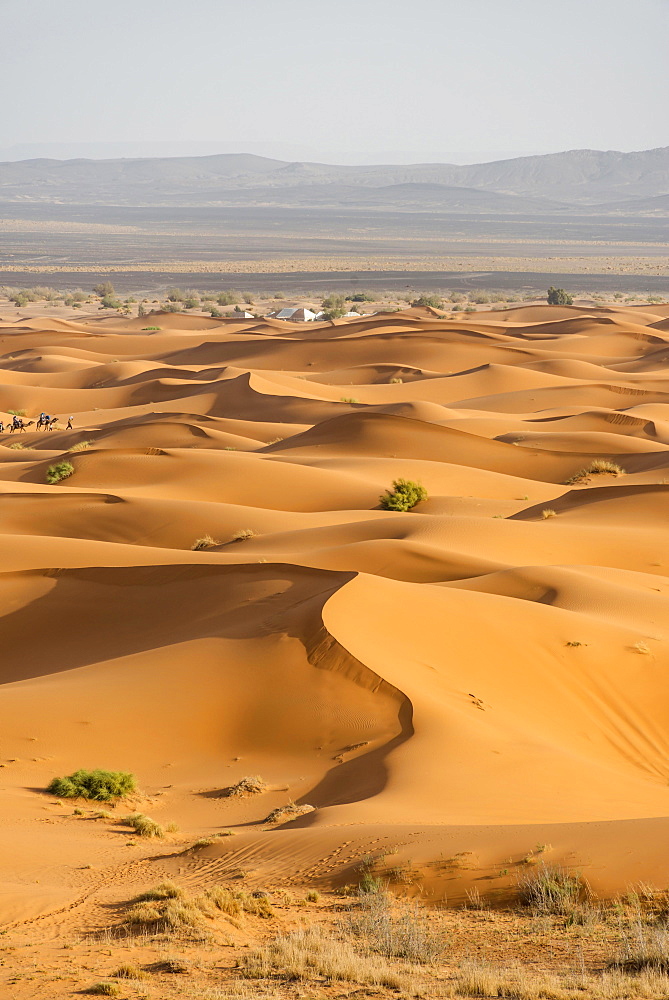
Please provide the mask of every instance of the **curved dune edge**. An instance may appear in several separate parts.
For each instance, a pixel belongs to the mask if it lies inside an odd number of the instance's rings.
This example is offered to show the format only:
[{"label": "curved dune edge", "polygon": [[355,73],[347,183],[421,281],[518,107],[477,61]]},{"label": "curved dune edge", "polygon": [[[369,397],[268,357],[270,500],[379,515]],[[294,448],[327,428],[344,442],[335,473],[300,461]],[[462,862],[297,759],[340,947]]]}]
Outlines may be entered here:
[{"label": "curved dune edge", "polygon": [[[455,902],[475,882],[501,897],[515,882],[492,877],[510,856],[519,864],[539,842],[552,847],[548,860],[581,866],[601,893],[617,893],[636,878],[662,885],[668,877],[661,849],[669,813],[669,535],[669,377],[664,366],[669,339],[663,310],[524,308],[449,321],[419,309],[333,324],[229,323],[156,313],[147,333],[136,320],[0,322],[0,419],[22,409],[28,421],[45,409],[62,417],[54,432],[0,433],[0,578],[1,704],[0,914],[9,923],[47,915],[131,880],[117,826],[80,820],[42,791],[53,775],[95,766],[132,770],[142,783],[136,807],[182,828],[169,847],[182,861],[154,860],[156,873],[181,863],[198,879],[242,863],[259,881],[299,878],[338,886],[352,879],[357,858],[396,850],[428,898]],[[408,514],[384,511],[378,497],[398,476],[423,482],[430,498]],[[269,787],[262,796],[233,800],[219,793],[249,773],[261,775]],[[265,827],[267,814],[290,801],[316,809],[282,828]],[[188,855],[189,842],[228,826],[237,836]],[[74,473],[55,486],[45,483],[49,466],[70,461]],[[577,476],[599,458],[620,470]],[[85,854],[95,875],[80,868]]]}]

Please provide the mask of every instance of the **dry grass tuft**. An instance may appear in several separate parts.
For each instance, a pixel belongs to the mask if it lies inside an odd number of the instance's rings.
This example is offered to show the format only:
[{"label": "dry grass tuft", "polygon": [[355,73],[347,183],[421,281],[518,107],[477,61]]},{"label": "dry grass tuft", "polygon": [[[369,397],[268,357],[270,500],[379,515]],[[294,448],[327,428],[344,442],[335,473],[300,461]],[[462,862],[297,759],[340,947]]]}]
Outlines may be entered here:
[{"label": "dry grass tuft", "polygon": [[136,902],[145,902],[160,901],[168,899],[173,899],[182,898],[186,895],[182,889],[171,882],[163,882],[136,897]]},{"label": "dry grass tuft", "polygon": [[290,981],[308,981],[319,975],[332,982],[349,982],[398,990],[408,988],[408,977],[395,971],[382,959],[358,955],[350,943],[327,935],[317,927],[310,927],[279,935],[245,956],[240,963],[242,973],[245,977],[254,979],[279,978]]},{"label": "dry grass tuft", "polygon": [[149,978],[147,973],[143,971],[137,966],[130,964],[122,964],[113,974],[114,978],[136,980],[141,980]]},{"label": "dry grass tuft", "polygon": [[246,913],[265,918],[270,918],[275,916],[269,900],[267,896],[254,896],[246,892],[233,890],[220,886],[214,886],[206,891],[204,896],[218,910],[229,916],[236,916]]},{"label": "dry grass tuft", "polygon": [[210,535],[205,535],[195,541],[191,547],[191,551],[201,551],[220,545],[221,543]]},{"label": "dry grass tuft", "polygon": [[309,804],[297,805],[291,802],[284,806],[275,808],[266,818],[263,822],[267,823],[278,824],[292,820],[302,815],[315,811],[315,807]]},{"label": "dry grass tuft", "polygon": [[624,475],[625,471],[622,467],[608,460],[602,459],[596,459],[591,462],[590,465],[582,469],[566,481],[567,485],[575,484],[593,475],[602,475],[606,474],[616,476]]},{"label": "dry grass tuft", "polygon": [[70,452],[80,452],[86,450],[94,443],[90,440],[83,440],[74,445],[67,450]]},{"label": "dry grass tuft", "polygon": [[425,910],[417,905],[394,901],[386,892],[361,893],[359,897],[360,909],[344,926],[366,949],[381,954],[388,958],[400,958],[413,963],[431,964],[443,953],[446,943],[444,935],[433,930]]},{"label": "dry grass tuft", "polygon": [[550,868],[543,863],[538,870],[520,878],[518,885],[520,902],[531,909],[536,914],[575,915],[577,910],[592,897],[589,888],[578,873],[574,873],[558,867]]},{"label": "dry grass tuft", "polygon": [[234,533],[231,537],[230,542],[239,542],[244,541],[256,536],[257,532],[252,529],[240,529]]},{"label": "dry grass tuft", "polygon": [[130,826],[140,836],[150,838],[158,838],[162,839],[165,835],[165,828],[146,815],[139,813],[135,813],[125,816],[119,820],[122,824]]},{"label": "dry grass tuft", "polygon": [[542,512],[542,518],[545,519],[551,518],[557,516],[557,512],[553,509],[543,509]]},{"label": "dry grass tuft", "polygon": [[262,793],[266,791],[268,787],[261,777],[257,776],[246,776],[241,779],[235,784],[222,790],[221,795],[228,798],[232,796],[243,797]]}]

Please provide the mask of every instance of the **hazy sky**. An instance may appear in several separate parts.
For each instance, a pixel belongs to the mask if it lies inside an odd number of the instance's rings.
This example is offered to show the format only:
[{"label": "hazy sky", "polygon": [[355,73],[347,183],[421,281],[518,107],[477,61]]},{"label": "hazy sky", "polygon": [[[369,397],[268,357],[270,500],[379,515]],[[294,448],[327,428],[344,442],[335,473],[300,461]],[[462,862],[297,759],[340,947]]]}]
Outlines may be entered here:
[{"label": "hazy sky", "polygon": [[407,161],[437,158],[451,151],[545,152],[584,147],[629,150],[669,145],[669,0],[369,0],[47,0],[0,0],[4,43],[0,71],[2,102],[0,144],[198,141],[234,143],[235,148],[268,152],[278,143],[295,145],[312,159],[370,162],[387,159],[388,151]]}]

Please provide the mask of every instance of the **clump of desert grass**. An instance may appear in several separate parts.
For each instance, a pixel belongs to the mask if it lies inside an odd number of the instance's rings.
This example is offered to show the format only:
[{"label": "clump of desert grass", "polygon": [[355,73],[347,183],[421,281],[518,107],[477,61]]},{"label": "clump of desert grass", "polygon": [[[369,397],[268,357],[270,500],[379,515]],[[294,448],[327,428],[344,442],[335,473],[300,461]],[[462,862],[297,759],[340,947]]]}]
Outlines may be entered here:
[{"label": "clump of desert grass", "polygon": [[278,824],[286,822],[315,811],[315,807],[311,805],[307,804],[298,805],[291,802],[284,806],[278,807],[271,811],[264,821],[265,823]]},{"label": "clump of desert grass", "polygon": [[71,476],[75,472],[74,467],[69,461],[61,461],[48,467],[46,474],[46,483],[50,485],[54,485]]},{"label": "clump of desert grass", "polygon": [[83,440],[71,446],[68,450],[71,453],[84,451],[91,447],[94,441],[88,440]]},{"label": "clump of desert grass", "polygon": [[130,826],[137,835],[144,837],[161,839],[165,837],[166,830],[163,826],[144,814],[140,813],[134,813],[126,816],[119,820],[123,825]]},{"label": "clump of desert grass", "polygon": [[223,830],[198,839],[198,840],[193,843],[192,848],[198,848],[207,847],[212,845],[217,842],[217,840],[224,837],[233,836],[233,832],[230,830]]},{"label": "clump of desert grass", "polygon": [[255,537],[257,533],[252,529],[249,528],[245,529],[241,529],[235,532],[231,537],[230,542],[239,542],[247,540],[250,538]]},{"label": "clump of desert grass", "polygon": [[619,476],[625,474],[625,470],[620,466],[608,460],[602,459],[596,459],[591,462],[590,465],[582,469],[566,481],[566,485],[576,484],[593,475],[608,475]]},{"label": "clump of desert grass", "polygon": [[113,973],[113,977],[118,979],[139,980],[143,980],[149,978],[148,974],[142,970],[137,966],[130,963],[126,963],[118,967]]},{"label": "clump of desert grass", "polygon": [[122,926],[128,932],[149,932],[155,934],[166,933],[203,940],[209,937],[216,917],[222,915],[233,920],[245,914],[266,919],[273,918],[275,914],[267,896],[255,896],[247,892],[234,890],[221,886],[213,886],[197,896],[189,896],[181,889],[168,881],[146,891],[132,901],[125,914]]},{"label": "clump of desert grass", "polygon": [[184,890],[171,881],[166,881],[159,884],[152,888],[147,890],[136,897],[136,902],[152,902],[183,898],[185,895]]},{"label": "clump of desert grass", "polygon": [[94,984],[84,992],[90,995],[113,997],[119,997],[122,995],[122,991],[117,983],[105,982],[99,982]]},{"label": "clump of desert grass", "polygon": [[359,954],[350,942],[328,934],[317,927],[307,927],[278,935],[241,958],[240,967],[241,975],[251,979],[274,979],[303,982],[322,976],[329,981],[356,983],[367,986],[384,987],[394,990],[403,990],[408,986],[409,976],[396,972],[381,956],[370,956]]},{"label": "clump of desert grass", "polygon": [[68,776],[54,778],[49,785],[47,791],[60,798],[81,798],[98,801],[112,801],[131,794],[137,790],[136,778],[131,773],[100,770],[87,770],[81,769]]},{"label": "clump of desert grass", "polygon": [[233,785],[222,790],[221,795],[225,797],[244,797],[262,793],[266,791],[268,786],[260,776],[256,775],[254,776],[245,776]]},{"label": "clump of desert grass", "polygon": [[579,874],[559,867],[548,867],[543,863],[538,870],[520,878],[518,885],[519,901],[536,915],[548,915],[573,916],[580,907],[591,900],[590,889]]},{"label": "clump of desert grass", "polygon": [[548,508],[542,510],[542,519],[548,519],[557,516],[557,512],[553,509]]},{"label": "clump of desert grass", "polygon": [[423,965],[433,964],[443,952],[446,946],[446,940],[442,932],[435,931],[424,909],[416,904],[395,901],[385,892],[359,894],[359,910],[350,917],[343,927],[367,949],[389,958],[398,958]]},{"label": "clump of desert grass", "polygon": [[206,535],[199,538],[192,544],[191,549],[193,551],[202,551],[217,546],[221,543],[210,535]]}]

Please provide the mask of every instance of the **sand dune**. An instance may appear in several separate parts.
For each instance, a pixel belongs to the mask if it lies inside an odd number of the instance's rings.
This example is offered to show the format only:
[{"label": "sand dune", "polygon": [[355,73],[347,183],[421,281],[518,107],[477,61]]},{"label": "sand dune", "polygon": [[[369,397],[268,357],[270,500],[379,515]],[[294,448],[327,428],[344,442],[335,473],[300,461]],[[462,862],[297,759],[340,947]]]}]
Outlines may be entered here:
[{"label": "sand dune", "polygon": [[[669,385],[667,309],[524,307],[453,321],[422,309],[329,324],[222,321],[173,313],[143,319],[0,321],[0,417],[20,409],[30,421],[43,410],[60,415],[55,431],[0,434],[1,749],[0,918],[10,921],[57,911],[80,893],[72,865],[81,852],[110,866],[123,864],[123,840],[74,822],[43,791],[52,777],[82,766],[132,770],[156,818],[175,819],[189,838],[230,826],[239,834],[201,852],[202,878],[252,857],[259,879],[283,879],[286,867],[327,884],[343,884],[353,860],[383,844],[420,869],[423,891],[456,902],[477,879],[501,891],[514,881],[499,865],[542,841],[553,843],[553,860],[578,863],[601,893],[615,893],[637,877],[666,884],[665,842],[669,808]],[[397,477],[420,480],[430,497],[408,514],[382,510],[378,497]],[[261,774],[269,790],[257,799],[221,799],[217,792],[248,774]],[[281,829],[261,827],[270,810],[291,800],[317,808]],[[469,851],[477,862],[445,877],[435,859]],[[74,473],[54,486],[45,482],[50,465],[70,461]],[[620,467],[601,473],[583,471],[599,458]]]}]

